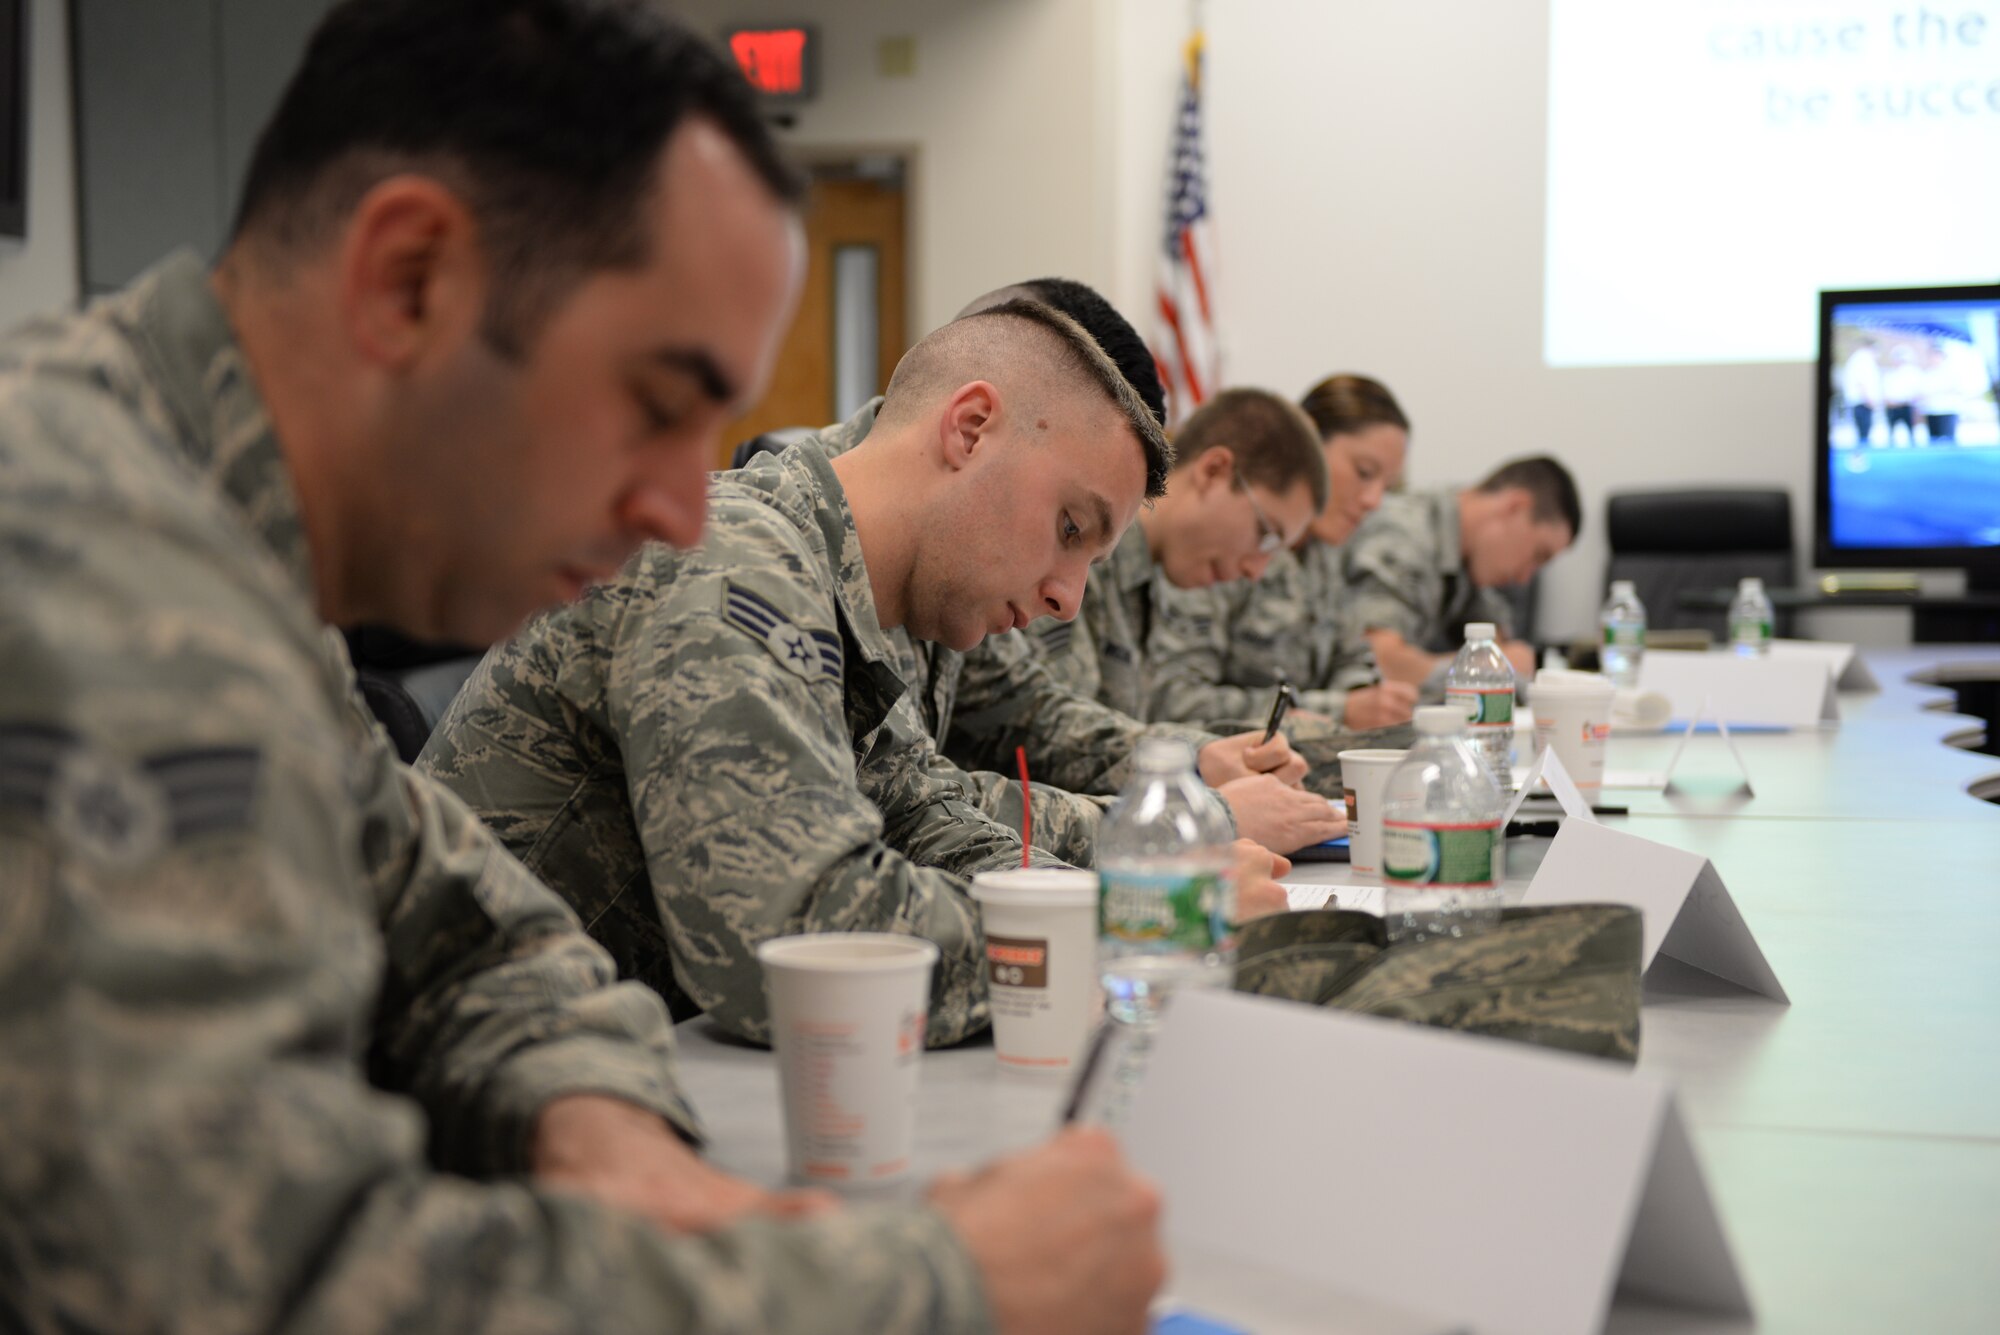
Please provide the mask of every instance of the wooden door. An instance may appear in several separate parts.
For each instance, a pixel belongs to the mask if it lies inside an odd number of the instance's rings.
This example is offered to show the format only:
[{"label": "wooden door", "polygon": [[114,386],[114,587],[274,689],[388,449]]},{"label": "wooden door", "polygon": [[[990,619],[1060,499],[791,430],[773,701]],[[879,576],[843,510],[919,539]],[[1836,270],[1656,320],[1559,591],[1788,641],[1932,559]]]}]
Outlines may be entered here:
[{"label": "wooden door", "polygon": [[[724,430],[715,466],[724,468],[737,443],[764,432],[785,427],[819,427],[840,419],[837,370],[843,365],[843,351],[838,345],[843,302],[865,301],[872,295],[875,333],[874,374],[866,377],[869,393],[879,393],[906,346],[905,205],[902,183],[820,173],[811,183],[806,220],[808,266],[797,315],[787,332],[768,389],[758,404]],[[874,292],[838,290],[872,266]],[[850,392],[855,392],[853,362],[847,363]],[[850,348],[844,351],[849,360],[865,350]]]}]

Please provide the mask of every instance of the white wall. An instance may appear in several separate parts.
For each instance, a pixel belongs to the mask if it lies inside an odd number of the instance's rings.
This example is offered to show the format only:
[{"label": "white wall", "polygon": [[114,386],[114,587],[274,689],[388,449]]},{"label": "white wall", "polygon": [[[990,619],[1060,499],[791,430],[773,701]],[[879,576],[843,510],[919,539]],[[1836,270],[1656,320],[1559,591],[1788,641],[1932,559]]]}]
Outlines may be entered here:
[{"label": "white wall", "polygon": [[[1104,221],[1112,191],[1101,165],[1107,160],[1110,99],[1097,74],[1107,0],[695,0],[669,6],[711,35],[728,25],[804,21],[816,23],[823,45],[820,98],[800,111],[784,142],[800,151],[891,149],[911,155],[912,332],[943,324],[969,299],[1002,284],[1053,272],[1099,282],[1111,263],[1113,229]],[[884,79],[876,68],[880,39],[907,36],[916,39],[915,75]]]},{"label": "white wall", "polygon": [[[1604,563],[1602,496],[1611,489],[1674,485],[1783,485],[1793,494],[1796,537],[1810,539],[1812,368],[1800,364],[1550,371],[1540,362],[1547,20],[1544,4],[1433,0],[1419,6],[1344,0],[1225,0],[1208,5],[1208,156],[1219,246],[1217,300],[1231,378],[1294,394],[1335,369],[1370,372],[1392,386],[1416,425],[1409,477],[1416,486],[1470,481],[1505,456],[1547,449],[1570,463],[1585,491],[1584,539],[1545,575],[1541,633],[1567,636],[1591,625]],[[1187,12],[1182,4],[1118,0],[1111,42],[1154,71],[1122,82],[1114,138],[1123,155],[1116,299],[1130,312],[1146,310],[1156,221],[1135,232],[1131,216],[1156,220],[1173,76],[1170,60]]]},{"label": "white wall", "polygon": [[26,241],[0,240],[0,332],[32,315],[76,302],[78,263],[66,14],[63,0],[32,0],[30,11],[30,136],[28,156],[29,215]]},{"label": "white wall", "polygon": [[[1570,462],[1585,491],[1585,536],[1545,577],[1541,634],[1570,636],[1591,626],[1603,572],[1603,495],[1626,487],[1771,484],[1789,489],[1802,551],[1811,534],[1811,367],[1802,364],[1549,371],[1541,361],[1547,17],[1544,3],[1437,0],[1418,6],[1346,0],[1212,0],[1203,7],[1208,34],[1207,147],[1219,248],[1215,286],[1230,378],[1294,394],[1336,369],[1373,373],[1393,387],[1417,426],[1409,479],[1417,487],[1469,482],[1509,455],[1550,451]],[[894,148],[913,151],[913,329],[930,329],[980,290],[1037,273],[1061,273],[1097,284],[1146,331],[1161,224],[1165,153],[1192,0],[699,0],[676,7],[712,32],[731,22],[814,20],[824,40],[821,98],[785,137],[800,150]],[[902,34],[918,39],[916,77],[884,80],[875,71],[877,41]]]}]

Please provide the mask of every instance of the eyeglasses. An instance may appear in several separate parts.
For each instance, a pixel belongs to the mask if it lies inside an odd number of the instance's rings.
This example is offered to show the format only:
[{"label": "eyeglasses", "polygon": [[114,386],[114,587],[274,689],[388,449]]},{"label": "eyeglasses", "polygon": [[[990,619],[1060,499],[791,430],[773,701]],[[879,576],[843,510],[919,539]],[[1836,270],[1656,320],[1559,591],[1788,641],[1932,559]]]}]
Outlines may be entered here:
[{"label": "eyeglasses", "polygon": [[1236,484],[1242,491],[1252,508],[1259,534],[1257,550],[1260,555],[1271,555],[1276,553],[1284,546],[1285,540],[1282,530],[1272,522],[1255,497],[1239,468],[1234,470]]}]

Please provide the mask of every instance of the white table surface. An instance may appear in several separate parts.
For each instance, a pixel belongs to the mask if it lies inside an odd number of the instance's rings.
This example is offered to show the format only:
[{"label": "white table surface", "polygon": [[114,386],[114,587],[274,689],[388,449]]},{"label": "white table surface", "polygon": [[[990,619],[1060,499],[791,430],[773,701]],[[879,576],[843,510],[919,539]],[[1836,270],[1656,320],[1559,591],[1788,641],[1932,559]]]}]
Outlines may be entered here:
[{"label": "white table surface", "polygon": [[[1619,1303],[1607,1329],[1627,1335],[1694,1331],[2000,1333],[2000,810],[1967,794],[1968,786],[2000,776],[2000,759],[1955,751],[1944,739],[1979,735],[1978,721],[1938,712],[1944,693],[1906,680],[1923,666],[1971,661],[1985,675],[2000,673],[2000,649],[1918,649],[1866,656],[1884,691],[1842,698],[1844,724],[1824,731],[1741,738],[1759,791],[1737,809],[1676,809],[1656,793],[1619,824],[1635,833],[1712,859],[1794,1002],[1782,1008],[1664,960],[1649,983],[1640,1064],[1674,1083],[1759,1313],[1754,1325]],[[926,1055],[919,1082],[919,1177],[1035,1143],[1054,1126],[1065,1083],[1000,1070],[985,1043]],[[680,1027],[683,1078],[711,1130],[716,1161],[756,1180],[777,1183],[785,1171],[775,1068],[768,1053],[727,1043],[699,1018]],[[1518,896],[1547,842],[1517,839],[1510,846],[1510,887]],[[1664,764],[1662,738],[1613,748],[1615,768]],[[1294,883],[1347,883],[1344,865],[1300,866]]]}]

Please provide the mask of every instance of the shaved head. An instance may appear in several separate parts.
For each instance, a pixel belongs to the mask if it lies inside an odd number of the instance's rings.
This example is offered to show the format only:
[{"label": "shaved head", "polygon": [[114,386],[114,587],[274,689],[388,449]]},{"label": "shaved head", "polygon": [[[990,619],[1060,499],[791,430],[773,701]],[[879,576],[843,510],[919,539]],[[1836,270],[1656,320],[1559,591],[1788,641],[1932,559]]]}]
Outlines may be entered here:
[{"label": "shaved head", "polygon": [[1158,421],[1130,384],[1081,325],[1038,301],[1014,298],[955,320],[930,334],[903,356],[890,380],[877,424],[890,430],[906,426],[943,407],[960,388],[977,380],[992,384],[1024,433],[1047,434],[1052,421],[1111,408],[1144,453],[1148,497],[1161,495],[1173,455]]}]

